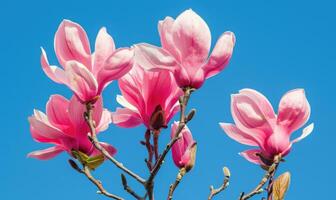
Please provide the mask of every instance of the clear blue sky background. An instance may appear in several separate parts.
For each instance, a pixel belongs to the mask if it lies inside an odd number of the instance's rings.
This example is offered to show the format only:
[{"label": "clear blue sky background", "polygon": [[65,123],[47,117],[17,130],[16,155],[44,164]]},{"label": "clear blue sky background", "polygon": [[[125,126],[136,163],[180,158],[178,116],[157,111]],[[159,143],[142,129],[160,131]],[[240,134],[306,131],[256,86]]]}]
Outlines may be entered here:
[{"label": "clear blue sky background", "polygon": [[[70,19],[80,23],[86,30],[92,42],[101,26],[105,26],[113,36],[117,46],[128,46],[140,42],[147,42],[159,45],[157,22],[167,16],[175,17],[186,9],[191,8],[204,18],[210,27],[214,43],[223,31],[230,30],[235,32],[237,40],[232,61],[227,69],[207,82],[191,99],[190,106],[197,108],[197,114],[190,126],[198,143],[197,165],[191,173],[186,176],[176,192],[176,199],[202,200],[207,197],[210,183],[218,186],[222,181],[222,166],[229,166],[232,172],[231,186],[218,199],[237,199],[239,192],[251,190],[261,178],[263,171],[257,166],[246,161],[237,154],[247,148],[229,139],[218,126],[218,122],[232,122],[229,105],[230,94],[247,87],[257,89],[267,96],[276,108],[279,100],[286,91],[295,88],[305,88],[312,110],[310,122],[315,122],[315,129],[312,135],[294,146],[293,150],[281,167],[281,171],[289,170],[292,174],[292,184],[286,199],[292,200],[305,199],[330,199],[335,187],[334,159],[336,134],[334,129],[336,109],[335,79],[336,53],[335,3],[326,0],[316,1],[270,1],[264,0],[246,1],[242,0],[228,1],[110,1],[71,1],[67,0],[49,1],[18,1],[2,0],[0,8],[1,29],[0,33],[1,81],[2,88],[1,129],[2,133],[0,171],[0,187],[1,199],[7,200],[12,199],[56,200],[63,199],[105,199],[95,193],[96,189],[82,176],[71,169],[67,164],[68,155],[64,154],[50,161],[40,161],[26,158],[27,153],[47,146],[35,142],[31,139],[27,117],[32,114],[34,107],[45,111],[45,104],[51,94],[57,93],[70,97],[70,93],[66,87],[53,82],[44,75],[39,64],[40,46],[45,47],[51,63],[57,63],[53,50],[54,33],[62,19]],[[111,125],[110,129],[101,135],[101,139],[114,144],[119,150],[117,158],[130,168],[145,176],[146,170],[143,159],[147,154],[138,141],[143,138],[144,127],[133,129],[122,129]],[[107,186],[109,190],[128,199],[132,198],[124,193],[120,183],[119,172],[113,165],[107,162],[95,173]],[[156,199],[165,199],[169,185],[175,178],[177,171],[169,157],[157,178]],[[104,93],[107,108],[114,110],[116,106],[115,97],[119,92],[115,82]],[[161,135],[161,149],[168,140],[168,130]],[[135,182],[130,180],[130,185],[142,192]]]}]

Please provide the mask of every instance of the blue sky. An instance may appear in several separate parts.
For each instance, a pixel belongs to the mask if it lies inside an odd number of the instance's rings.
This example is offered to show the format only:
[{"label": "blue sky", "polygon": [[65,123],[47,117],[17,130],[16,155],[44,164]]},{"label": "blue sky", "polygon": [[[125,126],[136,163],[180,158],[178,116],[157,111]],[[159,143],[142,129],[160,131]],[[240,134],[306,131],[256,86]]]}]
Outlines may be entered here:
[{"label": "blue sky", "polygon": [[[3,0],[0,9],[1,29],[0,34],[2,75],[1,84],[3,89],[1,115],[2,129],[2,157],[0,163],[0,188],[2,199],[32,199],[36,200],[81,199],[106,199],[94,193],[96,189],[82,176],[71,169],[67,162],[68,155],[63,154],[50,161],[40,161],[26,158],[27,153],[47,146],[34,142],[31,138],[27,119],[35,107],[44,111],[46,102],[51,94],[58,93],[70,98],[70,91],[64,86],[54,83],[45,76],[39,65],[40,45],[48,52],[50,63],[57,63],[53,50],[53,41],[54,33],[63,18],[79,22],[86,30],[92,42],[100,27],[105,25],[119,47],[128,46],[140,42],[147,42],[159,45],[157,22],[167,16],[175,17],[186,9],[191,8],[200,15],[209,25],[214,43],[223,31],[230,30],[236,34],[237,41],[232,60],[228,68],[218,75],[208,80],[204,86],[192,96],[189,108],[195,107],[198,112],[190,126],[198,143],[197,163],[193,171],[186,176],[175,194],[176,199],[206,199],[210,184],[219,185],[222,181],[222,166],[227,166],[231,169],[232,175],[230,186],[218,199],[237,199],[240,192],[251,190],[261,178],[263,171],[257,166],[246,161],[237,154],[247,148],[229,139],[218,126],[218,122],[232,122],[229,105],[230,94],[247,87],[256,89],[265,94],[276,108],[281,97],[286,91],[296,88],[304,88],[312,108],[312,114],[309,121],[315,123],[315,130],[309,137],[294,146],[291,153],[280,167],[280,171],[290,171],[292,175],[292,184],[287,196],[288,200],[307,199],[327,199],[334,189],[336,174],[332,171],[334,164],[336,134],[333,129],[336,111],[335,79],[336,53],[335,3],[326,0],[316,1],[269,1],[265,0],[245,1],[144,1],[76,1],[60,0],[52,2],[42,1],[17,1]],[[110,129],[101,135],[101,139],[109,142],[116,146],[119,151],[117,158],[130,168],[145,176],[146,170],[143,160],[147,154],[138,141],[143,138],[144,127],[124,129],[111,125]],[[107,162],[95,172],[113,193],[119,194],[128,199],[132,198],[123,192],[120,182],[120,172],[111,164]],[[177,170],[169,157],[157,178],[156,199],[165,199],[169,185],[175,178]],[[104,92],[106,107],[113,111],[116,107],[115,96],[119,93],[116,82]],[[168,130],[161,135],[161,149],[168,140]],[[129,179],[132,186],[142,192],[138,185]]]}]

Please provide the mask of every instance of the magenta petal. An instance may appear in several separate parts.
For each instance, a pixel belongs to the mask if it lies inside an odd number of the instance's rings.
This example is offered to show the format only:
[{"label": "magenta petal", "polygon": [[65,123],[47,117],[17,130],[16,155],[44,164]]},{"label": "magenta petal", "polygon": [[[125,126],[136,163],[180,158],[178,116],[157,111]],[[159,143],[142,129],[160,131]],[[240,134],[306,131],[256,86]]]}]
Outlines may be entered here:
[{"label": "magenta petal", "polygon": [[206,78],[209,78],[215,75],[224,69],[227,65],[232,55],[233,50],[235,43],[235,37],[233,33],[231,32],[226,32],[222,34],[222,35],[218,40],[211,54],[207,63],[203,67],[203,68]]},{"label": "magenta petal", "polygon": [[104,65],[104,64],[106,60],[115,50],[115,46],[113,38],[108,34],[105,27],[104,27],[102,28],[101,28],[97,36],[95,44],[94,62],[93,69],[93,73],[96,74],[97,74]]},{"label": "magenta petal", "polygon": [[232,139],[242,144],[253,146],[258,146],[258,142],[252,137],[248,135],[250,134],[245,133],[237,128],[235,125],[226,123],[220,123],[220,125],[227,135]]},{"label": "magenta petal", "polygon": [[99,92],[101,92],[106,86],[110,81],[118,79],[125,75],[133,66],[133,61],[134,53],[132,49],[126,48],[121,48],[116,51],[105,61],[104,65],[100,71],[98,72]]},{"label": "magenta petal", "polygon": [[59,154],[63,151],[63,149],[57,146],[56,146],[45,149],[36,151],[35,151],[28,154],[27,157],[35,158],[41,160],[47,160],[53,158]]},{"label": "magenta petal", "polygon": [[109,144],[104,142],[100,142],[100,143],[105,150],[107,150],[110,155],[113,156],[117,153],[117,149],[113,147],[113,146]]},{"label": "magenta petal", "polygon": [[263,163],[260,159],[260,157],[256,154],[260,153],[259,154],[262,152],[258,149],[253,149],[251,150],[247,150],[243,152],[239,153],[239,155],[240,155],[246,159],[247,160],[253,163],[258,164],[263,164]]},{"label": "magenta petal", "polygon": [[204,20],[198,15],[190,9],[185,11],[177,17],[172,27],[172,33],[175,46],[179,51],[181,56],[181,64],[188,68],[197,68],[203,65],[207,59],[209,53],[211,42],[211,36],[209,28]]},{"label": "magenta petal", "polygon": [[284,95],[280,101],[278,112],[278,118],[277,123],[287,129],[287,133],[290,134],[301,127],[306,123],[309,118],[310,114],[310,106],[303,89],[296,89],[288,92]]},{"label": "magenta petal", "polygon": [[48,118],[50,122],[51,123],[56,126],[69,126],[70,120],[69,121],[68,110],[69,102],[67,99],[60,95],[52,95],[47,103],[47,107],[46,111]]},{"label": "magenta petal", "polygon": [[69,137],[60,130],[58,129],[47,122],[42,121],[33,116],[34,117],[29,117],[29,121],[31,126],[31,128],[33,128],[37,134],[49,139],[56,140],[66,137]]},{"label": "magenta petal", "polygon": [[65,66],[67,61],[76,60],[82,63],[91,71],[91,52],[88,38],[85,31],[80,25],[69,20],[63,20],[58,29],[55,35],[54,46],[55,44],[55,51],[58,59],[62,66]]},{"label": "magenta petal", "polygon": [[128,128],[137,126],[141,124],[142,122],[142,121],[139,115],[133,111],[127,108],[117,108],[117,110],[116,111],[111,113],[112,123],[117,125],[118,126]]}]

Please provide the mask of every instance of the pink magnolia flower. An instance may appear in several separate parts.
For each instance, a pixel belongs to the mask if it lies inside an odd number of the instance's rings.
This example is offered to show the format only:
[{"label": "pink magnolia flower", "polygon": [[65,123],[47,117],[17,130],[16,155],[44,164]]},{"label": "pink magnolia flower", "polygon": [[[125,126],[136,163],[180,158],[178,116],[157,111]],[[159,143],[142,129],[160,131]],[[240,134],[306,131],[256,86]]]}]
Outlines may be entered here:
[{"label": "pink magnolia flower", "polygon": [[[175,164],[178,168],[184,168],[188,171],[194,166],[196,153],[196,142],[195,142],[189,129],[186,125],[181,132],[181,137],[172,147],[172,154],[173,160]],[[174,122],[172,125],[171,132],[171,138],[174,138],[178,127],[178,122]]]},{"label": "pink magnolia flower", "polygon": [[121,48],[116,50],[114,42],[111,36],[107,32],[105,27],[101,28],[97,36],[95,44],[95,51],[92,55],[88,38],[83,28],[78,24],[68,20],[64,20],[60,25],[55,35],[54,45],[57,58],[63,69],[57,67],[49,64],[46,54],[42,47],[41,64],[44,72],[55,82],[67,85],[78,97],[83,102],[93,101],[111,81],[119,78],[129,71],[133,64],[133,57],[134,53],[132,49],[128,48]]},{"label": "pink magnolia flower", "polygon": [[226,123],[219,123],[228,136],[240,143],[251,146],[256,146],[259,148],[242,152],[241,155],[251,162],[263,165],[268,165],[274,158],[274,156],[281,154],[282,157],[286,156],[290,151],[293,144],[303,139],[311,133],[314,125],[311,124],[303,130],[303,134],[299,137],[293,140],[290,140],[291,134],[303,126],[309,118],[310,114],[310,106],[307,100],[303,89],[297,89],[287,92],[280,101],[278,111],[278,115],[276,115],[269,101],[260,93],[251,89],[243,89],[237,94],[232,95],[231,102],[231,110],[235,125]]},{"label": "pink magnolia flower", "polygon": [[167,71],[154,72],[146,71],[138,65],[135,65],[128,74],[119,79],[119,85],[122,96],[118,95],[117,98],[117,102],[125,108],[119,108],[114,112],[112,114],[112,122],[117,125],[123,127],[133,127],[141,124],[142,123],[149,129],[158,129],[167,125],[170,120],[179,110],[178,98],[182,95],[182,91],[177,85],[171,73]]},{"label": "pink magnolia flower", "polygon": [[[49,148],[32,152],[27,156],[43,160],[50,159],[65,151],[72,155],[71,151],[74,150],[80,151],[90,156],[98,155],[99,153],[88,139],[89,128],[84,119],[85,105],[81,104],[77,97],[73,96],[70,101],[59,95],[52,95],[49,100],[46,107],[46,114],[38,110],[34,110],[33,116],[29,117],[30,128],[32,136],[37,142],[54,144],[54,146]],[[111,121],[109,111],[103,109],[102,99],[100,97],[94,105],[93,118],[97,125],[96,129],[97,133],[106,129]],[[109,152],[112,156],[116,153],[116,149],[107,143],[101,143]]]},{"label": "pink magnolia flower", "polygon": [[230,60],[235,42],[235,35],[231,32],[224,32],[218,40],[209,58],[208,56],[210,51],[211,41],[211,34],[209,28],[204,20],[198,15],[190,9],[185,11],[176,18],[176,20],[170,17],[166,17],[164,20],[159,22],[158,27],[160,35],[162,48],[147,44],[139,44],[135,46],[135,55],[139,61],[139,64],[147,69],[152,70],[163,69],[172,71],[177,82],[181,88],[190,87],[197,89],[201,87],[205,80],[217,74],[225,68]]}]

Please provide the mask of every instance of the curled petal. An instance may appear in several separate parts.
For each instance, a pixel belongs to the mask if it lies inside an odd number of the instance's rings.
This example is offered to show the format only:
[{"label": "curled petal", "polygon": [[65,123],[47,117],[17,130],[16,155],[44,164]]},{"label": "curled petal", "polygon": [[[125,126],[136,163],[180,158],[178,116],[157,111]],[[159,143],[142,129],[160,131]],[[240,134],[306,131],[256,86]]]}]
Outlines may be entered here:
[{"label": "curled petal", "polygon": [[305,93],[303,89],[296,89],[288,92],[283,96],[280,102],[279,106],[277,123],[287,129],[287,133],[290,134],[301,127],[306,123],[309,118],[310,114],[310,106],[308,101],[306,98]]},{"label": "curled petal", "polygon": [[232,139],[242,144],[253,146],[258,146],[258,142],[252,137],[249,134],[245,133],[237,128],[235,125],[226,123],[220,123],[220,125],[226,134]]},{"label": "curled petal", "polygon": [[27,157],[35,158],[41,160],[47,160],[53,158],[62,152],[64,150],[60,147],[58,146],[55,146],[45,149],[32,152],[27,155]]},{"label": "curled petal", "polygon": [[136,113],[133,111],[127,108],[117,108],[117,110],[116,111],[111,113],[112,123],[117,125],[118,126],[128,128],[137,126],[141,124],[142,122],[142,121],[138,113]]},{"label": "curled petal", "polygon": [[135,62],[143,68],[147,70],[152,70],[156,71],[161,69],[173,71],[177,66],[178,65],[174,58],[172,57],[170,53],[162,48],[151,45],[150,44],[142,43],[143,44],[138,44],[134,46],[135,52]]},{"label": "curled petal", "polygon": [[55,82],[58,83],[66,83],[66,78],[64,70],[61,69],[56,66],[50,66],[48,61],[46,53],[42,47],[41,49],[42,53],[41,54],[40,63],[41,61],[42,68],[46,75]]},{"label": "curled petal", "polygon": [[226,32],[222,34],[222,35],[218,40],[211,54],[207,63],[203,67],[203,68],[206,78],[209,78],[215,75],[224,69],[227,65],[232,55],[233,50],[235,43],[235,37],[233,33],[231,32]]},{"label": "curled petal", "polygon": [[114,52],[105,62],[103,67],[98,73],[99,91],[101,92],[104,88],[110,81],[118,79],[126,74],[133,66],[133,61],[134,53],[132,49],[126,48],[121,48]]},{"label": "curled petal", "polygon": [[198,15],[190,9],[185,11],[177,17],[174,23],[172,28],[172,32],[174,43],[176,47],[179,51],[181,56],[181,62],[183,66],[190,67],[194,67],[198,68],[205,62],[208,56],[210,48],[211,42],[211,36],[209,28],[203,19]]},{"label": "curled petal", "polygon": [[258,155],[259,154],[262,152],[258,149],[253,149],[251,150],[247,150],[243,152],[239,153],[239,155],[240,155],[246,159],[247,160],[253,163],[258,164],[263,164],[263,163]]},{"label": "curled petal", "polygon": [[97,96],[98,84],[95,78],[91,72],[83,65],[80,63],[76,61],[68,61],[66,64],[66,68],[65,70],[68,81],[67,86],[84,102],[90,101],[94,99]]},{"label": "curled petal", "polygon": [[52,95],[49,99],[46,110],[47,115],[50,122],[51,123],[56,126],[68,126],[70,122],[68,114],[68,110],[69,102],[67,99],[60,95]]},{"label": "curled petal", "polygon": [[55,51],[58,59],[61,65],[65,66],[67,62],[71,60],[75,60],[86,65],[90,71],[91,69],[91,52],[88,38],[84,29],[80,25],[69,20],[63,20],[58,29],[55,35],[54,46],[55,44]]},{"label": "curled petal", "polygon": [[102,28],[101,28],[98,34],[96,39],[95,46],[94,61],[93,70],[94,74],[97,74],[104,65],[104,64],[106,60],[115,50],[115,46],[113,38],[108,34],[105,27],[104,27]]},{"label": "curled petal", "polygon": [[305,138],[309,135],[310,135],[314,128],[314,123],[311,123],[311,124],[304,128],[302,132],[302,135],[299,137],[293,140],[292,143],[295,143],[300,141]]}]

